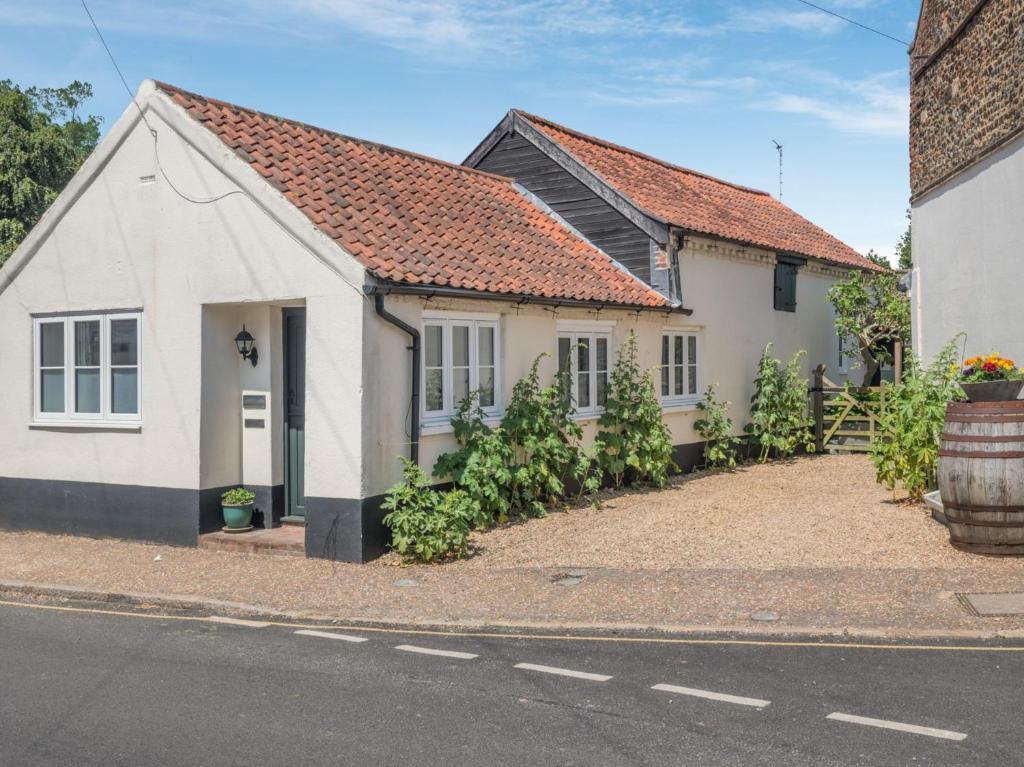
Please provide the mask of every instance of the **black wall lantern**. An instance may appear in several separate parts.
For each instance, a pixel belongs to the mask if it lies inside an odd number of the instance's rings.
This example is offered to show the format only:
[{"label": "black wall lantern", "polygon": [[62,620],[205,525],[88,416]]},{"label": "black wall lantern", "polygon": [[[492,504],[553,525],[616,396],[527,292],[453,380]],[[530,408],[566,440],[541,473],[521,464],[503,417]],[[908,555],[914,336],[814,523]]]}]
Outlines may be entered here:
[{"label": "black wall lantern", "polygon": [[234,339],[238,350],[242,357],[251,361],[254,368],[257,365],[258,359],[258,352],[254,344],[254,337],[248,332],[243,323],[243,328]]}]

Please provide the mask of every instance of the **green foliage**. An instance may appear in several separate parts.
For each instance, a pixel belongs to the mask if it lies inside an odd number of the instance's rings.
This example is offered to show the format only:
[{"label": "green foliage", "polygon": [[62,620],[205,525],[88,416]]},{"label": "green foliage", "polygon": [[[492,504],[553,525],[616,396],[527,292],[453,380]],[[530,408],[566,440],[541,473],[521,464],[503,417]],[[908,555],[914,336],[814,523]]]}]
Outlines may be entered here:
[{"label": "green foliage", "polygon": [[641,371],[637,359],[637,345],[635,334],[631,332],[628,341],[619,351],[609,384],[606,404],[599,421],[600,428],[596,441],[598,463],[611,478],[616,488],[635,482],[648,482],[657,486],[665,485],[670,471],[678,469],[672,461],[672,436],[663,420],[661,405],[650,373]]},{"label": "green foliage", "polygon": [[899,274],[891,270],[867,274],[855,269],[846,280],[832,284],[827,296],[835,311],[835,327],[846,348],[856,348],[862,356],[865,370],[862,386],[868,386],[882,363],[892,361],[887,345],[896,341],[905,342],[909,340],[911,327],[909,299],[899,288]]},{"label": "green foliage", "polygon": [[229,490],[221,495],[222,504],[230,506],[243,505],[253,503],[255,499],[255,493],[241,487],[237,487]]},{"label": "green foliage", "polygon": [[902,270],[906,270],[911,269],[913,265],[912,258],[912,239],[911,216],[911,212],[908,208],[906,212],[906,217],[908,222],[906,230],[901,236],[898,241],[895,249],[898,260],[897,267]]},{"label": "green foliage", "polygon": [[885,257],[879,254],[873,249],[869,249],[865,256],[868,260],[887,269],[891,269],[891,264]]},{"label": "green foliage", "polygon": [[529,372],[515,384],[501,426],[507,442],[512,446],[515,457],[512,485],[513,505],[527,515],[543,516],[545,503],[565,497],[565,481],[572,474],[590,490],[596,481],[589,470],[591,462],[581,449],[582,429],[574,418],[575,408],[569,395],[569,378],[565,375],[557,376],[552,386],[540,388],[538,370],[540,360],[546,355],[542,355],[534,361]]},{"label": "green foliage", "polygon": [[930,366],[924,367],[911,352],[906,356],[902,381],[885,389],[886,405],[879,418],[880,435],[873,441],[870,455],[876,469],[878,481],[894,492],[901,483],[912,499],[918,500],[930,489],[935,487],[938,453],[947,402],[965,398],[957,382],[958,374],[956,338],[940,352]]},{"label": "green foliage", "polygon": [[797,352],[786,365],[771,356],[772,344],[767,344],[758,363],[758,370],[755,380],[755,392],[751,400],[751,422],[744,428],[759,451],[758,460],[763,463],[773,456],[780,458],[790,457],[801,445],[809,452],[814,451],[814,439],[812,426],[807,414],[808,394],[808,381],[800,377],[801,362],[804,352]]},{"label": "green foliage", "polygon": [[474,503],[473,526],[478,528],[488,526],[496,520],[504,522],[512,509],[511,495],[513,452],[500,429],[492,429],[484,423],[485,415],[479,406],[477,393],[473,393],[460,403],[457,414],[452,420],[455,438],[459,446],[459,450],[441,455],[432,471],[436,477],[450,477],[457,488],[464,491]]},{"label": "green foliage", "polygon": [[487,426],[475,392],[462,402],[453,423],[459,449],[441,456],[433,469],[434,476],[450,476],[455,485],[466,493],[477,506],[473,521],[476,527],[506,521],[510,515],[543,516],[546,504],[562,499],[567,495],[566,482],[570,477],[575,479],[583,491],[596,490],[599,482],[591,455],[581,448],[582,431],[574,417],[575,411],[568,393],[568,377],[560,376],[548,388],[540,385],[538,367],[545,354],[534,361],[529,372],[514,386],[501,425],[493,429]]},{"label": "green foliage", "polygon": [[7,79],[0,82],[0,266],[12,254],[27,233],[68,182],[98,141],[100,118],[92,116],[81,120],[77,113],[79,107],[93,95],[91,85],[76,81],[64,88],[30,88],[23,90]]},{"label": "green foliage", "polygon": [[735,468],[737,461],[737,445],[742,441],[733,434],[734,423],[727,413],[731,403],[723,401],[716,401],[714,397],[714,386],[709,384],[698,407],[705,415],[694,422],[694,427],[705,443],[704,452],[705,467],[714,470]]},{"label": "green foliage", "polygon": [[390,512],[382,520],[392,531],[392,547],[404,556],[426,562],[452,557],[462,557],[466,554],[476,505],[464,491],[456,490],[440,493],[431,488],[427,477],[419,466],[403,459],[403,480],[389,489],[381,506]]}]

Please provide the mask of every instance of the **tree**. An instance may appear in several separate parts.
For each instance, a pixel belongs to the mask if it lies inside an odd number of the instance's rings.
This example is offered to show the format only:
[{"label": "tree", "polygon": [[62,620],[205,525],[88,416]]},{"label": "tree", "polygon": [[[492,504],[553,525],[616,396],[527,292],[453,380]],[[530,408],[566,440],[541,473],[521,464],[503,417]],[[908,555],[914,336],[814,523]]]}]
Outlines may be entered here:
[{"label": "tree", "polygon": [[63,88],[28,88],[23,90],[9,80],[0,82],[0,267],[4,263],[68,182],[98,142],[100,117],[79,117],[78,110],[92,95],[92,85],[76,81]]},{"label": "tree", "polygon": [[895,251],[898,258],[898,268],[902,270],[907,270],[912,268],[912,244],[911,213],[909,209],[906,212],[906,217],[908,222],[906,230],[901,236],[896,245]]},{"label": "tree", "polygon": [[856,345],[861,355],[865,369],[863,386],[869,386],[881,364],[892,361],[890,347],[893,342],[906,342],[910,335],[910,310],[908,297],[899,289],[899,273],[891,270],[866,274],[858,270],[851,273],[845,281],[835,283],[828,291],[828,299],[834,308],[836,329],[846,348]]},{"label": "tree", "polygon": [[868,260],[887,269],[892,269],[890,262],[883,256],[879,254],[873,249],[869,249],[865,256]]}]

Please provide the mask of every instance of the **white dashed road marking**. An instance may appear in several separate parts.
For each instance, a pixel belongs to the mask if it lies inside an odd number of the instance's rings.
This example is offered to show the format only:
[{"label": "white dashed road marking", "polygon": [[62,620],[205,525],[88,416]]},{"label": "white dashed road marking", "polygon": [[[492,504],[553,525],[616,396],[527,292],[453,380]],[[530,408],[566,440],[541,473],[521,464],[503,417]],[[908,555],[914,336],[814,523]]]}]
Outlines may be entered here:
[{"label": "white dashed road marking", "polygon": [[611,676],[542,665],[526,663],[519,663],[514,666],[515,668],[569,677],[602,682],[610,680]]},{"label": "white dashed road marking", "polygon": [[752,698],[731,695],[698,689],[665,684],[657,684],[651,688],[655,690],[735,704],[755,707],[761,709],[769,705],[770,701]]},{"label": "white dashed road marking", "polygon": [[324,631],[310,630],[298,630],[293,633],[300,635],[327,638],[353,643],[360,643],[368,641],[365,637],[356,636]]},{"label": "white dashed road marking", "polygon": [[252,628],[265,628],[271,625],[270,623],[219,616],[211,616],[206,619],[211,622],[233,625],[244,626]]},{"label": "white dashed road marking", "polygon": [[828,715],[827,719],[899,731],[956,741],[962,741],[967,737],[966,733],[945,730],[908,724],[892,721],[852,715],[835,712]]},{"label": "white dashed road marking", "polygon": [[478,658],[477,654],[456,651],[442,650],[411,645],[397,645],[394,649],[407,652],[444,657],[468,660]]}]

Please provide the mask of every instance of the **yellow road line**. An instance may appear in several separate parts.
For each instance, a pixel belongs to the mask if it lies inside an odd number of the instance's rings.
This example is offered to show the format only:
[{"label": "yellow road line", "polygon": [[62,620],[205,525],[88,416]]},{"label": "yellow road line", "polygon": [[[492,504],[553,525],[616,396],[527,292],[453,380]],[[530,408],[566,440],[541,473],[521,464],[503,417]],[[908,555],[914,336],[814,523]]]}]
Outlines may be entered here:
[{"label": "yellow road line", "polygon": [[[646,644],[777,647],[884,650],[999,652],[1017,653],[1024,652],[1024,646],[899,644],[871,644],[873,643],[785,640],[724,639],[665,637],[630,637],[562,634],[527,634],[500,632],[389,628],[339,624],[307,623],[267,620],[262,622],[268,625],[293,629],[309,629],[349,631],[384,634],[519,640],[574,641]],[[0,606],[135,618],[200,622],[212,622],[218,616],[194,616],[161,614],[29,603],[0,600]]]}]

